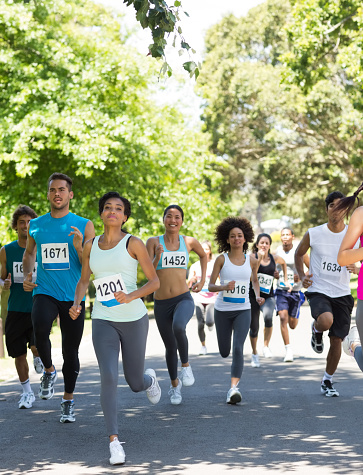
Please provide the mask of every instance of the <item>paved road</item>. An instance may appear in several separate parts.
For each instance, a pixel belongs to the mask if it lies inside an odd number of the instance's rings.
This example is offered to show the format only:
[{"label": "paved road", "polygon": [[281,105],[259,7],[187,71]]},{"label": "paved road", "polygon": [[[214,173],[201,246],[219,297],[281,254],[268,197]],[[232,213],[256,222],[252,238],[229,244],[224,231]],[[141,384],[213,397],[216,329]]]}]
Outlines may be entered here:
[{"label": "paved road", "polygon": [[[343,354],[335,380],[340,398],[328,398],[320,394],[320,381],[324,368],[326,352],[317,356],[310,347],[310,313],[308,307],[303,307],[301,321],[291,337],[295,352],[295,362],[286,364],[282,362],[284,351],[276,316],[271,348],[275,356],[268,361],[261,358],[262,366],[258,370],[250,367],[250,343],[245,346],[245,368],[241,384],[243,403],[237,406],[226,405],[225,400],[230,378],[230,359],[222,359],[218,353],[215,331],[207,332],[208,356],[198,356],[199,346],[195,317],[188,325],[191,361],[197,384],[183,390],[183,403],[179,406],[171,406],[167,393],[169,384],[163,354],[163,347],[153,319],[151,320],[147,354],[147,367],[156,368],[163,393],[160,403],[151,407],[144,393],[134,394],[127,386],[120,371],[120,406],[119,415],[120,439],[125,441],[126,465],[111,467],[108,463],[108,442],[99,403],[99,374],[90,338],[85,338],[81,346],[82,369],[77,386],[77,423],[60,425],[59,418],[62,377],[58,379],[56,396],[48,402],[37,399],[31,410],[18,410],[19,386],[15,379],[1,384],[0,397],[0,474],[31,473],[55,475],[66,473],[72,475],[118,473],[159,474],[246,474],[282,473],[307,474],[361,474],[363,470],[363,431],[361,421],[363,410],[363,376],[352,359]],[[33,371],[31,381],[35,389],[39,377]],[[56,366],[60,366],[61,356],[58,350],[54,358]],[[258,343],[262,350],[262,339]]]}]

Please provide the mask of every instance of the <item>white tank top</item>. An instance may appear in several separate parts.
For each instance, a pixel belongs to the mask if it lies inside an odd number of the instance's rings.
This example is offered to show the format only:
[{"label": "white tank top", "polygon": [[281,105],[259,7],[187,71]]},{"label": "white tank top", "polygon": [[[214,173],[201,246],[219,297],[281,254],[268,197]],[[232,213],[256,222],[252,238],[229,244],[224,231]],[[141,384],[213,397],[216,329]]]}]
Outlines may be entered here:
[{"label": "white tank top", "polygon": [[[293,245],[292,249],[286,252],[283,250],[282,246],[279,246],[276,251],[276,255],[280,256],[285,260],[287,267],[287,273],[288,281],[292,287],[292,291],[297,291],[301,290],[302,286],[302,281],[294,282],[294,274],[297,274],[295,266],[294,256],[295,257],[296,246]],[[277,282],[277,288],[283,289],[287,290],[286,286],[284,282],[284,274],[281,265],[277,264],[277,269],[279,272],[279,278]]]},{"label": "white tank top", "polygon": [[250,309],[251,308],[249,298],[249,288],[251,273],[250,256],[245,254],[245,263],[240,266],[233,264],[230,260],[227,253],[223,254],[225,261],[220,273],[220,280],[221,286],[231,281],[236,281],[235,288],[231,291],[219,291],[215,304],[215,309],[222,311],[230,311]]},{"label": "white tank top", "polygon": [[313,275],[312,279],[314,283],[306,290],[309,292],[318,292],[333,298],[345,296],[351,294],[349,283],[350,281],[350,274],[345,266],[339,266],[337,262],[337,255],[342,241],[347,231],[348,226],[346,225],[343,231],[339,233],[335,233],[331,232],[326,224],[309,229],[310,245],[311,249],[310,256],[310,265],[309,274]]},{"label": "white tank top", "polygon": [[96,288],[97,293],[92,313],[92,319],[100,319],[118,322],[129,322],[137,320],[143,317],[147,312],[146,308],[142,300],[138,298],[127,304],[119,304],[113,297],[113,292],[122,290],[131,293],[137,289],[137,273],[138,261],[131,257],[126,247],[127,242],[131,235],[127,234],[114,248],[107,250],[103,250],[99,248],[98,243],[100,236],[95,237],[90,254],[90,267],[95,277],[94,283]]}]

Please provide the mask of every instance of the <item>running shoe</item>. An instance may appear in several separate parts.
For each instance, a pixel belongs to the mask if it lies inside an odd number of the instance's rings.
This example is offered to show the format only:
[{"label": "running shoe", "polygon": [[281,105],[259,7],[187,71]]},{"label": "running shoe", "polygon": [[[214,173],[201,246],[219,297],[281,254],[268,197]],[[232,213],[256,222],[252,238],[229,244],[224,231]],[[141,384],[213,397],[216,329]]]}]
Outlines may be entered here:
[{"label": "running shoe", "polygon": [[60,422],[63,423],[70,423],[75,422],[74,407],[74,402],[72,401],[63,401],[61,404],[61,413]]},{"label": "running shoe", "polygon": [[195,380],[190,364],[189,366],[181,368],[180,379],[184,387],[185,386],[191,386],[194,384]]},{"label": "running shoe", "polygon": [[118,438],[117,440],[113,440],[110,444],[110,453],[111,457],[110,457],[109,461],[111,465],[115,465],[124,464],[125,462],[125,453],[123,448],[121,444],[125,442],[119,442]]},{"label": "running shoe", "polygon": [[18,403],[19,407],[19,409],[27,409],[32,407],[32,404],[35,400],[35,396],[32,390],[29,392],[25,392],[22,394]]},{"label": "running shoe", "polygon": [[342,347],[344,352],[349,356],[350,356],[354,357],[354,353],[352,349],[352,344],[354,343],[360,345],[361,345],[360,339],[357,327],[353,326],[350,330],[348,334],[344,339],[342,343]]},{"label": "running shoe", "polygon": [[258,354],[252,354],[251,357],[251,366],[255,368],[259,368],[260,367],[259,356]]},{"label": "running shoe", "polygon": [[33,362],[35,371],[39,374],[43,373],[44,369],[44,366],[40,357],[33,357]]},{"label": "running shoe", "polygon": [[338,391],[334,388],[332,382],[329,380],[325,380],[321,382],[321,393],[328,397],[338,397],[339,395]]},{"label": "running shoe", "polygon": [[202,345],[200,351],[199,350],[199,355],[206,355],[207,353],[207,347]]},{"label": "running shoe", "polygon": [[273,356],[271,351],[269,347],[268,346],[264,346],[263,350],[263,354],[265,358],[271,358]]},{"label": "running shoe", "polygon": [[57,380],[57,372],[55,371],[52,373],[48,373],[44,372],[41,381],[39,390],[38,395],[41,399],[51,399],[54,395],[54,385]]},{"label": "running shoe", "polygon": [[293,352],[291,348],[290,347],[286,349],[285,357],[284,358],[284,362],[293,362],[294,358],[293,356]]},{"label": "running shoe", "polygon": [[314,351],[319,354],[323,352],[324,347],[323,338],[323,333],[321,332],[316,332],[315,329],[314,325],[314,321],[313,320],[311,327],[311,334],[312,332],[311,341],[311,346]]},{"label": "running shoe", "polygon": [[210,332],[213,331],[214,324],[210,325],[207,325],[207,327]]},{"label": "running shoe", "polygon": [[161,390],[157,380],[155,371],[152,369],[148,369],[144,372],[152,378],[152,383],[150,387],[146,389],[146,393],[149,400],[152,404],[156,404],[160,401],[161,395]]},{"label": "running shoe", "polygon": [[178,386],[176,387],[170,386],[170,389],[168,393],[170,397],[170,400],[171,404],[175,405],[179,405],[182,401],[181,391],[182,385],[183,385],[181,380],[179,378]]},{"label": "running shoe", "polygon": [[226,403],[231,404],[236,404],[242,401],[242,396],[237,386],[234,386],[230,388],[227,394],[227,396]]}]

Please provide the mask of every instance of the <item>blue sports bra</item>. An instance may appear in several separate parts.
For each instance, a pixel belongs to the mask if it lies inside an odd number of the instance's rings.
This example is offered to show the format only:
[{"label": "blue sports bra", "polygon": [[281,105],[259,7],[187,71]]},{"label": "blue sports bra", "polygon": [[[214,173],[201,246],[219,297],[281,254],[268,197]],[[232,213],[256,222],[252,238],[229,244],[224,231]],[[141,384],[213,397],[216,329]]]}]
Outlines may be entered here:
[{"label": "blue sports bra", "polygon": [[163,236],[159,236],[159,243],[164,247],[164,252],[162,253],[156,269],[157,270],[165,269],[170,268],[180,268],[187,269],[189,260],[189,255],[183,236],[179,235],[179,249],[176,251],[170,251],[166,248]]}]

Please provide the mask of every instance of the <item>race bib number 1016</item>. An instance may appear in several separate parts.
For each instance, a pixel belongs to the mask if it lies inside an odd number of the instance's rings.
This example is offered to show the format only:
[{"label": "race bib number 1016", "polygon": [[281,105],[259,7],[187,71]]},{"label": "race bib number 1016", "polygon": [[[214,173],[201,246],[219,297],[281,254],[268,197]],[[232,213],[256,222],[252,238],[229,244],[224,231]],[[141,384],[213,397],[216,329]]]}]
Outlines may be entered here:
[{"label": "race bib number 1016", "polygon": [[245,303],[246,301],[246,295],[248,291],[249,286],[249,282],[240,281],[236,281],[234,289],[230,290],[224,290],[223,293],[223,302],[232,303]]}]

